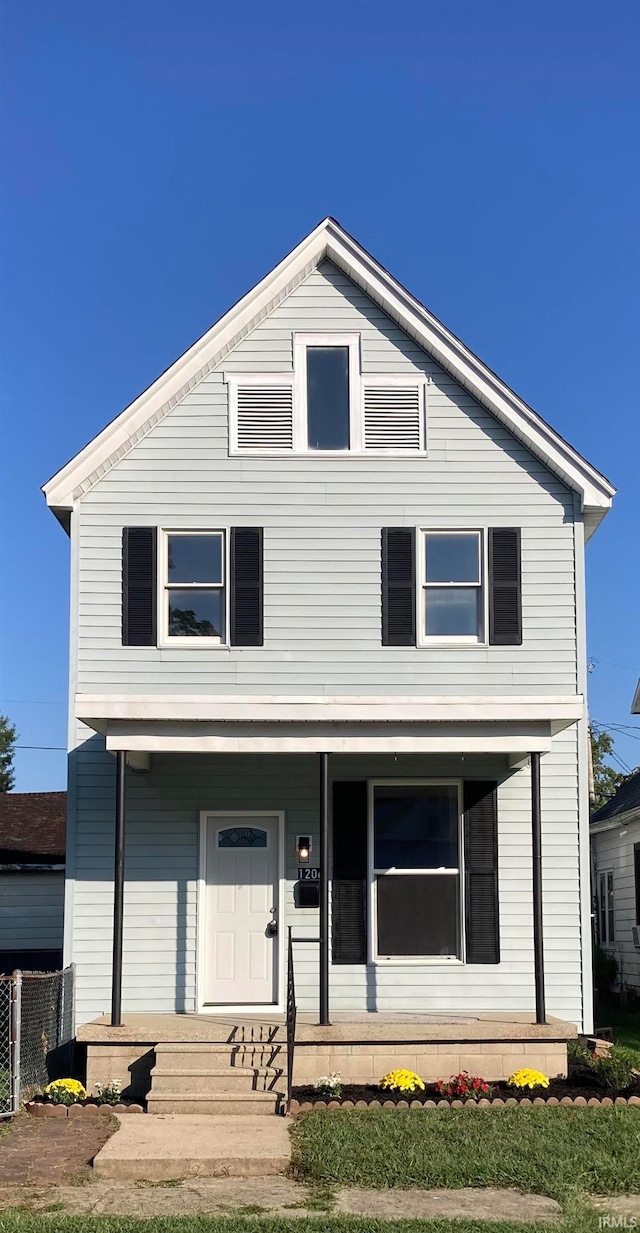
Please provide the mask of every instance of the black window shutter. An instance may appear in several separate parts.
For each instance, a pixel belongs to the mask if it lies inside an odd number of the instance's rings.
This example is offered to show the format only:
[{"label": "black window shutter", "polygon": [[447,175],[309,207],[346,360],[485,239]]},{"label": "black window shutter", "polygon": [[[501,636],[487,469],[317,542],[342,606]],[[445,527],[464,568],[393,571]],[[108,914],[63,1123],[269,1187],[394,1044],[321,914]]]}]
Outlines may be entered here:
[{"label": "black window shutter", "polygon": [[415,530],[411,528],[382,528],[382,644],[392,646],[416,646],[416,583]]},{"label": "black window shutter", "polygon": [[124,527],[123,532],[122,563],[122,645],[141,646],[157,644],[157,582],[157,527]]},{"label": "black window shutter", "polygon": [[635,889],[635,902],[636,924],[640,925],[640,843],[634,844],[634,867]]},{"label": "black window shutter", "polygon": [[236,527],[231,529],[230,542],[230,642],[232,646],[263,646],[263,533],[262,528]]},{"label": "black window shutter", "polygon": [[464,838],[466,959],[468,963],[496,964],[500,961],[498,881],[497,798],[497,783],[486,781],[464,781]]},{"label": "black window shutter", "polygon": [[488,535],[489,611],[489,643],[493,645],[520,645],[522,640],[521,587],[521,557],[520,530],[516,528],[490,528]]},{"label": "black window shutter", "polygon": [[366,948],[367,812],[367,781],[338,781],[333,784],[333,867],[332,890],[332,959],[334,964],[366,964]]}]

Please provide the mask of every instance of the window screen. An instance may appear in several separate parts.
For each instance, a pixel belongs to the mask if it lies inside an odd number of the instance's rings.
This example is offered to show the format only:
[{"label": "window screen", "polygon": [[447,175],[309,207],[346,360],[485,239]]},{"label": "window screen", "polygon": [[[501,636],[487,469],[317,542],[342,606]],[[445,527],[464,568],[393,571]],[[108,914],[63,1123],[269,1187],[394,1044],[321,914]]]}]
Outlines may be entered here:
[{"label": "window screen", "polygon": [[382,956],[457,956],[460,948],[459,925],[459,880],[456,874],[439,876],[409,875],[401,876],[391,874],[377,876],[377,889],[378,954]]}]

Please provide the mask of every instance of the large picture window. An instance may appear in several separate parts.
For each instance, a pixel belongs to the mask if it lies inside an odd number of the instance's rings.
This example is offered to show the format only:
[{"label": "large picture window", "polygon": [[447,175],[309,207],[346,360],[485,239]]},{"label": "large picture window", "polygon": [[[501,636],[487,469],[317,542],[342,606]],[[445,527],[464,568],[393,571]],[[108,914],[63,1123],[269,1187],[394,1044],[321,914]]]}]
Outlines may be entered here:
[{"label": "large picture window", "polygon": [[462,959],[461,850],[461,816],[460,785],[455,782],[422,782],[418,783],[376,783],[372,785],[369,840],[370,853],[373,960],[431,958]]},{"label": "large picture window", "polygon": [[225,538],[222,532],[167,531],[164,538],[163,626],[166,639],[197,640],[219,645],[225,642]]}]

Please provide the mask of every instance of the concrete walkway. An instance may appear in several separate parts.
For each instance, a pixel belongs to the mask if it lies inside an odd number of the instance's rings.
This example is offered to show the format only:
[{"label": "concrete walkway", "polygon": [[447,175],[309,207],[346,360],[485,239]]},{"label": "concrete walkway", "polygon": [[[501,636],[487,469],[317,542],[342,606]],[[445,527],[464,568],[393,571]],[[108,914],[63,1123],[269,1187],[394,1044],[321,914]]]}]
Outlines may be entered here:
[{"label": "concrete walkway", "polygon": [[512,1190],[471,1189],[451,1191],[406,1190],[377,1191],[342,1189],[333,1194],[311,1188],[283,1177],[246,1179],[190,1180],[176,1184],[131,1182],[105,1180],[78,1187],[49,1187],[36,1190],[26,1187],[0,1187],[0,1211],[16,1207],[50,1215],[75,1215],[143,1217],[196,1215],[286,1217],[325,1216],[329,1213],[360,1214],[375,1219],[424,1219],[440,1217],[535,1222],[556,1222],[561,1212],[554,1200],[542,1196],[524,1195]]},{"label": "concrete walkway", "polygon": [[266,1177],[281,1174],[287,1169],[290,1158],[289,1121],[282,1117],[182,1114],[135,1116],[116,1114],[120,1127],[94,1158],[94,1174],[100,1178],[157,1182],[194,1177]]}]

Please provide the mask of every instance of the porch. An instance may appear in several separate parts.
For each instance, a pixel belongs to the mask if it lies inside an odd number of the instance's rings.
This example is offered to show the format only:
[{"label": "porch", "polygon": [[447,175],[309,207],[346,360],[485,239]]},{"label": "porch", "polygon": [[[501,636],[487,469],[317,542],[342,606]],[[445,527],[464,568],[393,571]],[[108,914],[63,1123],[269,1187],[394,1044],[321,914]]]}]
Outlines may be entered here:
[{"label": "porch", "polygon": [[[293,1082],[299,1085],[337,1068],[345,1079],[374,1079],[395,1065],[411,1066],[430,1079],[467,1067],[496,1080],[524,1063],[562,1074],[566,1065],[566,1040],[589,1024],[589,973],[583,961],[585,902],[580,867],[576,718],[579,700],[411,699],[341,703],[301,700],[274,708],[282,714],[268,724],[256,702],[233,704],[260,716],[251,724],[213,698],[189,721],[195,702],[185,702],[174,723],[138,715],[139,702],[112,704],[121,717],[82,715],[97,731],[87,742],[86,765],[104,775],[105,818],[97,842],[90,783],[78,815],[73,954],[78,970],[78,1040],[87,1047],[89,1082],[117,1077],[139,1096],[148,1094],[156,1053],[193,1054],[209,1073],[274,1048],[260,1082],[280,1081],[288,1068],[286,1018],[288,972],[295,974],[298,1010]],[[286,957],[287,932],[294,934],[294,961]],[[115,865],[113,818],[115,761]]]},{"label": "porch", "polygon": [[[536,1024],[534,1015],[523,1013],[432,1014],[335,1012],[330,1025],[319,1025],[315,1014],[302,1012],[297,1017],[291,1085],[313,1084],[321,1075],[338,1070],[345,1083],[376,1083],[387,1070],[407,1066],[429,1082],[465,1070],[493,1081],[505,1079],[515,1070],[527,1065],[552,1076],[566,1075],[567,1041],[576,1037],[576,1024],[550,1017],[545,1024]],[[113,1027],[106,1015],[78,1028],[77,1040],[86,1051],[87,1087],[118,1078],[127,1097],[140,1100],[151,1098],[163,1077],[162,1062],[174,1077],[180,1070],[179,1087],[193,1091],[206,1098],[207,1077],[216,1063],[256,1073],[268,1069],[273,1075],[273,1090],[286,1095],[288,1069],[286,1015],[242,1016],[182,1014],[124,1014],[121,1027]]]}]

